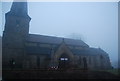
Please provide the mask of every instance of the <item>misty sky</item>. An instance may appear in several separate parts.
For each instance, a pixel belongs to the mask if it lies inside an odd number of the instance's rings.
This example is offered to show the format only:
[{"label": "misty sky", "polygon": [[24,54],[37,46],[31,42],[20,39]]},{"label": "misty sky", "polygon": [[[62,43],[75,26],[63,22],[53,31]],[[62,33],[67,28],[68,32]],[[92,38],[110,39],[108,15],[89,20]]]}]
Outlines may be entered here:
[{"label": "misty sky", "polygon": [[[29,15],[32,19],[30,23],[30,33],[37,34],[48,35],[52,36],[67,37],[73,33],[76,33],[80,35],[83,41],[84,41],[91,47],[93,47],[98,48],[99,47],[106,51],[109,54],[111,62],[114,63],[115,60],[117,63],[118,57],[118,6],[117,2],[57,2],[45,2],[47,3],[39,2],[29,2],[28,5],[28,9]],[[0,29],[1,30],[0,35],[2,35],[2,32],[4,28],[4,17],[5,13],[9,11],[11,6],[11,3],[2,3],[2,21],[3,21],[2,25],[2,29]]]}]

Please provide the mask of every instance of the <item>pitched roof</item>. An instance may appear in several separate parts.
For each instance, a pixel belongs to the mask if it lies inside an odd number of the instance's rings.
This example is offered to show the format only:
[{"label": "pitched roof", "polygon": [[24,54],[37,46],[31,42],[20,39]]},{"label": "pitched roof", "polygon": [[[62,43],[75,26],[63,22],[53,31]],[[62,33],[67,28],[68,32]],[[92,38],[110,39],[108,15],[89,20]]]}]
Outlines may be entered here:
[{"label": "pitched roof", "polygon": [[[29,37],[27,41],[32,42],[37,42],[44,43],[57,44],[61,44],[63,40],[63,38],[61,37],[47,36],[43,35],[29,34]],[[68,38],[64,38],[64,40],[65,44],[70,45],[78,46],[82,46],[89,47],[88,45],[81,40],[70,39]]]},{"label": "pitched roof", "polygon": [[[32,42],[46,43],[49,44],[55,44],[58,46],[53,48],[53,49],[54,51],[58,49],[59,45],[63,42],[63,38],[61,37],[46,36],[42,35],[29,34],[29,37],[27,41]],[[107,55],[107,53],[103,50],[99,48],[86,48],[82,50],[77,49],[73,48],[75,49],[70,48],[70,50],[74,53],[72,54],[83,55],[102,55],[100,54],[105,55]],[[26,52],[29,54],[39,54],[50,55],[51,54],[51,50],[52,48],[38,47],[26,47]],[[70,45],[78,46],[82,46],[89,47],[88,45],[81,40],[78,40],[65,38],[64,39],[65,44]]]},{"label": "pitched roof", "polygon": [[73,49],[70,50],[75,54],[80,55],[102,55],[100,54],[104,55],[107,55],[107,53],[102,50],[101,50],[97,48],[87,48],[83,50]]},{"label": "pitched roof", "polygon": [[28,55],[29,54],[39,54],[50,55],[51,53],[51,49],[50,48],[38,47],[27,47],[25,48]]}]

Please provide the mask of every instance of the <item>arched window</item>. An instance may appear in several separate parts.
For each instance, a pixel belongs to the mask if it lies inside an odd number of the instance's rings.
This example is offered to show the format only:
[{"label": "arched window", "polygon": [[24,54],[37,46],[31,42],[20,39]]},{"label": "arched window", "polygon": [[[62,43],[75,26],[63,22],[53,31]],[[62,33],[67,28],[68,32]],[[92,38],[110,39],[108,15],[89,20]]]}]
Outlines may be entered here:
[{"label": "arched window", "polygon": [[68,68],[69,66],[69,56],[66,54],[62,54],[59,59],[59,63],[58,67],[61,68]]},{"label": "arched window", "polygon": [[16,26],[19,27],[20,21],[18,20],[16,20]]},{"label": "arched window", "polygon": [[89,57],[89,64],[91,64],[91,57]]},{"label": "arched window", "polygon": [[81,56],[79,56],[79,64],[81,64]]},{"label": "arched window", "polygon": [[10,59],[9,63],[10,61],[10,66],[12,70],[14,68],[16,63],[14,59],[12,59],[14,58]]},{"label": "arched window", "polygon": [[85,71],[87,68],[87,61],[86,57],[83,57],[83,62]]},{"label": "arched window", "polygon": [[39,69],[40,65],[40,58],[41,57],[37,56],[37,66]]},{"label": "arched window", "polygon": [[103,57],[104,56],[100,55],[100,59],[103,59]]}]

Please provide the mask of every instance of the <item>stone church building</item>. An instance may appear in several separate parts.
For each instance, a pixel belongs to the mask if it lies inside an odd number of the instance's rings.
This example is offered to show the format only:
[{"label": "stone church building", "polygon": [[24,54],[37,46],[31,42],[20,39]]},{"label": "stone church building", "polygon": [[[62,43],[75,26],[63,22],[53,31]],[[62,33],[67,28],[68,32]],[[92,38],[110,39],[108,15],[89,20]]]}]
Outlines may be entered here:
[{"label": "stone church building", "polygon": [[100,48],[92,48],[84,42],[82,40],[78,40],[66,38],[49,36],[39,35],[33,34],[29,34],[29,24],[31,19],[28,14],[27,6],[27,2],[13,2],[12,6],[9,12],[5,14],[5,27],[3,32],[2,43],[2,64],[3,70],[6,69],[14,68],[15,69],[45,69],[54,67],[59,69],[60,68],[67,68],[67,69],[71,68],[88,69],[92,70],[93,69],[110,69],[111,67],[111,65],[110,60],[108,55],[105,51]]}]

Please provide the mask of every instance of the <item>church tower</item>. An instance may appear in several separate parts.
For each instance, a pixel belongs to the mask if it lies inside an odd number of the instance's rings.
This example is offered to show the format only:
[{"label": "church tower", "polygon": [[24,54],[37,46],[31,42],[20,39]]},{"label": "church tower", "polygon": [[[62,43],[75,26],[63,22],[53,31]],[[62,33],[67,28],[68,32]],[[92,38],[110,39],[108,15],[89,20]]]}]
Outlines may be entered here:
[{"label": "church tower", "polygon": [[24,60],[23,58],[25,53],[24,52],[24,48],[25,42],[29,34],[29,23],[31,19],[28,15],[27,4],[27,2],[13,2],[12,6],[9,12],[5,14],[5,27],[4,29],[2,41],[3,41],[2,44],[3,44],[2,47],[3,48],[2,51],[3,49],[2,54],[2,61],[3,69],[12,68],[22,68],[23,66],[23,60]]}]

